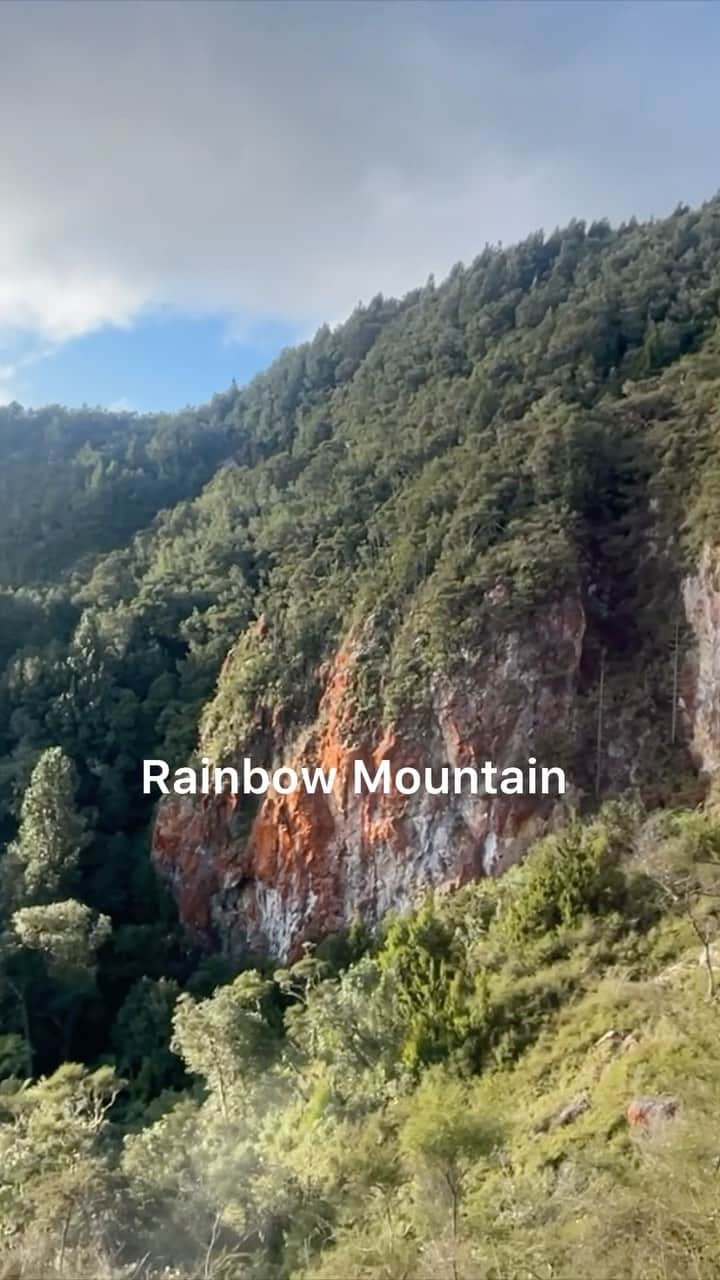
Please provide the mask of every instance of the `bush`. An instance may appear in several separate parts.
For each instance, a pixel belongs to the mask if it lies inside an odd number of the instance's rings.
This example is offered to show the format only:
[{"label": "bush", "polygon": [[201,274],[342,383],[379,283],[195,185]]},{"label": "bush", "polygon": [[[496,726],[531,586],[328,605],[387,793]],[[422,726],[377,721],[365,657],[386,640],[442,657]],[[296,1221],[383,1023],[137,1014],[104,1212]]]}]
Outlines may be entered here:
[{"label": "bush", "polygon": [[604,822],[598,821],[587,827],[575,822],[563,833],[550,836],[540,842],[518,875],[519,885],[501,916],[499,927],[506,940],[519,945],[547,932],[576,923],[585,913],[603,914],[624,908],[626,901],[626,881],[618,861],[618,850]]}]

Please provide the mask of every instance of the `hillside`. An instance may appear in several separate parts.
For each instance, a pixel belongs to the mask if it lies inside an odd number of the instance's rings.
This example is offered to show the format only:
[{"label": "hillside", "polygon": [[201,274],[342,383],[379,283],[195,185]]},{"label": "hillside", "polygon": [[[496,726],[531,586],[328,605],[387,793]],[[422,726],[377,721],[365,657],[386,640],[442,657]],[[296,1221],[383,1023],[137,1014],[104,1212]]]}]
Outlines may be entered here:
[{"label": "hillside", "polygon": [[[0,408],[0,842],[3,846],[0,970],[0,1212],[9,1267],[24,1257],[25,1274],[74,1274],[287,1277],[628,1275],[648,1280],[718,1275],[712,1234],[718,1211],[709,1120],[716,1102],[713,897],[720,845],[712,785],[720,760],[720,199],[651,224],[578,224],[481,255],[397,301],[379,298],[280,358],[260,378],[173,417]],[[566,801],[353,804],[342,789],[351,761],[388,756],[402,765],[525,759],[529,751],[564,768],[573,785]],[[144,756],[185,764],[204,752],[215,761],[336,762],[342,783],[327,804],[169,800],[156,812],[139,785]],[[628,1125],[626,1108],[645,1097],[646,1113]]]}]

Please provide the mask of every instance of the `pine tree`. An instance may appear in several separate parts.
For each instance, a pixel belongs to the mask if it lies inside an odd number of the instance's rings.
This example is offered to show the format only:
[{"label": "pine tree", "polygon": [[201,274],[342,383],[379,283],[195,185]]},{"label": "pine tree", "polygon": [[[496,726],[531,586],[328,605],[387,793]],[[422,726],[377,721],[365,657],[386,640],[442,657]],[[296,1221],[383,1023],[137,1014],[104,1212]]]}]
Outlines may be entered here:
[{"label": "pine tree", "polygon": [[51,972],[90,975],[94,973],[96,952],[111,934],[111,922],[107,916],[95,913],[84,903],[70,899],[45,905],[22,908],[12,916],[12,926],[22,944],[45,955]]},{"label": "pine tree", "polygon": [[80,854],[88,839],[85,821],[75,807],[76,774],[72,763],[58,746],[44,751],[37,762],[22,804],[19,832],[8,852],[15,872],[15,898],[24,904],[52,901],[71,878],[78,865]]}]

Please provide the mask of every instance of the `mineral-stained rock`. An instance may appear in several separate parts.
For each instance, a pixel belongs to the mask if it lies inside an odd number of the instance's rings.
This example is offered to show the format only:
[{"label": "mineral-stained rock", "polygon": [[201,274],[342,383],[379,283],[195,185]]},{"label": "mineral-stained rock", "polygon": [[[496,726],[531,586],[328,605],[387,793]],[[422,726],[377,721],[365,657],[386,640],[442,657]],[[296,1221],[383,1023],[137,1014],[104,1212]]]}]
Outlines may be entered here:
[{"label": "mineral-stained rock", "polygon": [[[356,793],[352,785],[354,760],[362,759],[371,772],[386,758],[392,769],[493,764],[523,767],[533,753],[542,767],[572,761],[576,690],[586,620],[579,598],[571,595],[538,612],[531,631],[501,635],[492,650],[453,679],[439,680],[424,718],[408,714],[371,732],[358,728],[351,690],[353,668],[361,657],[362,636],[349,635],[326,674],[317,718],[305,736],[283,759],[283,743],[275,744],[273,764],[303,764],[338,770],[333,793],[312,795],[300,789],[284,797],[269,791],[245,832],[242,828],[244,798],[170,796],[159,805],[153,844],[154,864],[173,884],[183,922],[201,938],[218,938],[231,953],[249,949],[284,960],[298,954],[303,942],[348,925],[356,917],[373,927],[389,909],[407,909],[428,886],[448,887],[503,870],[518,859],[529,843],[562,815],[564,804],[553,797],[449,794]],[[554,737],[561,744],[562,762],[547,745]],[[252,754],[252,744],[238,743],[238,755]]]},{"label": "mineral-stained rock", "polygon": [[[561,821],[570,803],[592,783],[596,712],[598,639],[587,645],[586,614],[579,594],[571,591],[545,605],[515,630],[501,626],[447,676],[438,674],[422,700],[425,711],[409,710],[367,727],[354,703],[353,678],[364,657],[363,625],[352,631],[320,674],[322,690],[317,716],[301,733],[287,730],[282,706],[266,710],[218,763],[231,765],[248,754],[256,764],[335,767],[337,774],[332,794],[266,794],[256,811],[245,798],[170,796],[159,805],[153,844],[154,865],[172,882],[184,923],[199,939],[235,954],[248,950],[286,960],[299,954],[303,943],[344,927],[358,917],[372,928],[389,909],[406,910],[428,887],[449,887],[502,871],[518,859],[535,837]],[[679,733],[691,746],[697,766],[706,774],[720,768],[720,552],[705,550],[696,573],[684,579],[683,596],[693,642],[681,668]],[[372,772],[386,758],[392,769],[473,765],[523,766],[533,754],[541,765],[565,767],[570,790],[564,801],[540,796],[442,795],[356,794],[352,786],[354,762],[361,759]],[[643,774],[651,776],[660,733],[641,688],[637,699],[616,699],[603,758],[603,785],[616,788],[642,785]],[[249,636],[251,646],[264,644],[267,625],[262,621]]]},{"label": "mineral-stained rock", "polygon": [[628,1106],[626,1114],[627,1122],[631,1127],[650,1128],[658,1123],[671,1118],[676,1114],[679,1104],[676,1098],[669,1095],[658,1095],[654,1096],[640,1096],[633,1099]]}]

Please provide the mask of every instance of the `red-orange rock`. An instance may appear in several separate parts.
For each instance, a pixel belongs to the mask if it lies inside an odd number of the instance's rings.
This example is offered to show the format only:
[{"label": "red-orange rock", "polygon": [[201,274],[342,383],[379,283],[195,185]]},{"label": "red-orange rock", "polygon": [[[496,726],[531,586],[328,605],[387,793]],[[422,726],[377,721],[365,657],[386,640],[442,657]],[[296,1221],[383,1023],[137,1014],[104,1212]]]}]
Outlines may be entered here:
[{"label": "red-orange rock", "polygon": [[631,1127],[648,1129],[660,1122],[671,1118],[677,1113],[679,1103],[674,1097],[667,1095],[643,1096],[634,1098],[628,1106],[626,1114],[627,1122]]},{"label": "red-orange rock", "polygon": [[[537,754],[539,765],[558,764],[539,751],[549,730],[572,734],[585,619],[579,598],[570,596],[539,611],[530,631],[505,633],[496,640],[493,651],[469,665],[460,676],[438,682],[422,724],[415,714],[381,726],[373,737],[358,732],[350,689],[353,667],[361,651],[362,637],[350,636],[326,671],[317,719],[292,759],[283,759],[281,740],[271,763],[334,767],[338,772],[332,794],[309,795],[302,789],[285,796],[266,794],[248,832],[242,833],[243,797],[235,808],[228,797],[169,797],[159,805],[153,844],[154,865],[172,882],[183,921],[199,938],[214,938],[230,951],[253,950],[283,959],[297,955],[304,941],[341,928],[359,916],[373,927],[388,909],[407,909],[426,888],[453,886],[507,868],[562,811],[555,799],[539,796],[439,795],[355,794],[352,784],[355,759],[373,769],[386,758],[394,769],[471,765],[524,766],[529,755]],[[238,743],[238,756],[252,753],[247,743]]]}]

